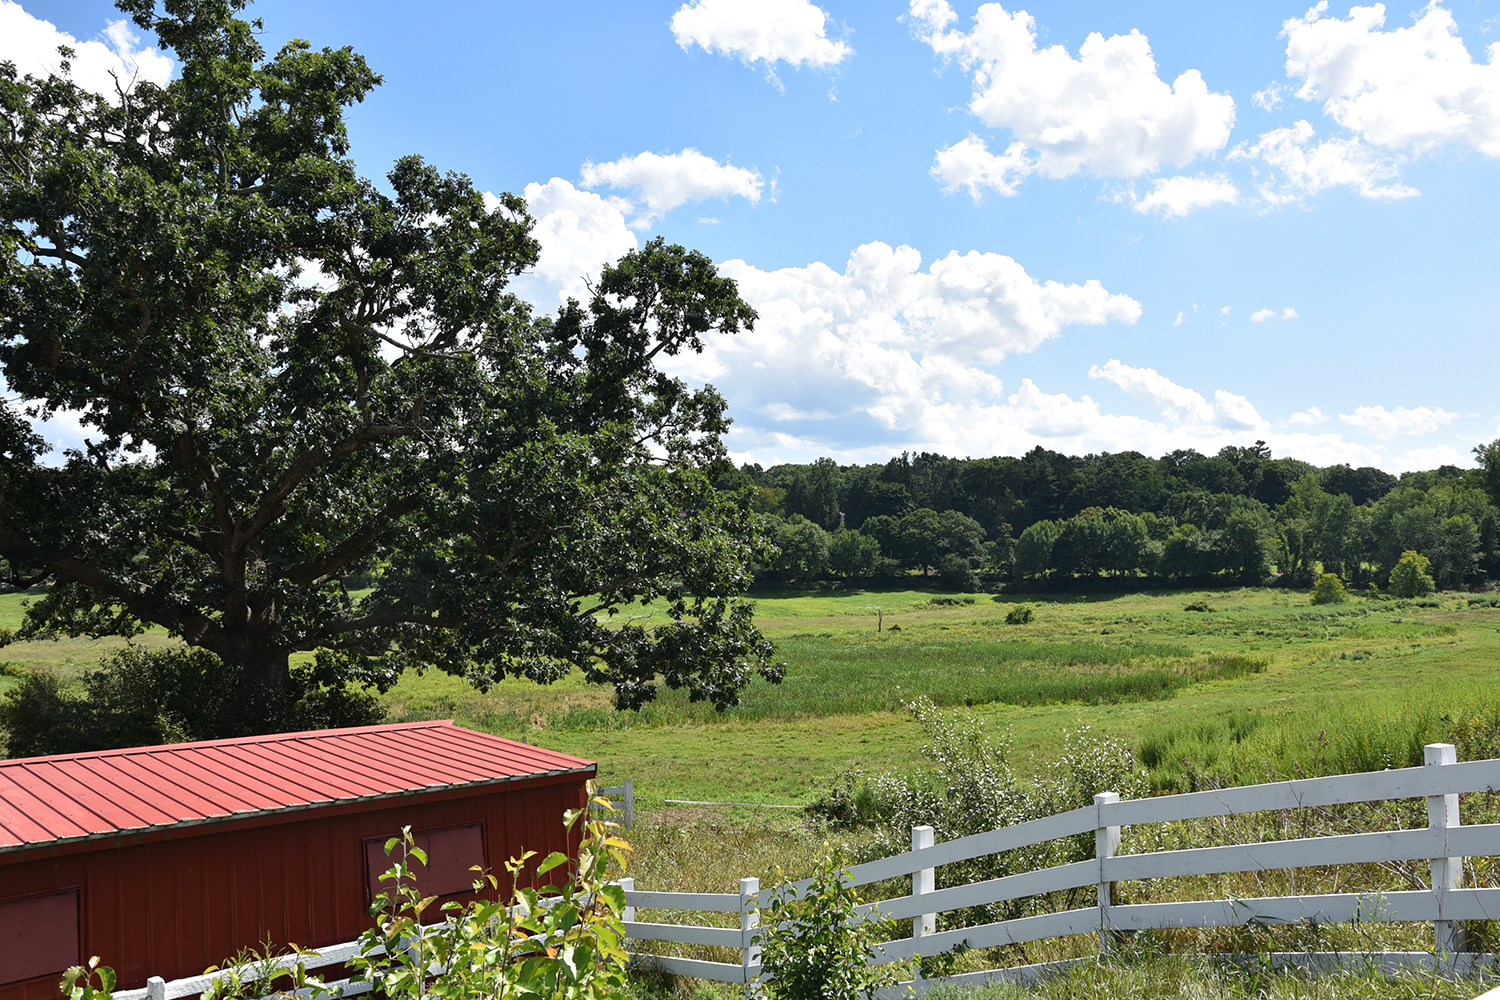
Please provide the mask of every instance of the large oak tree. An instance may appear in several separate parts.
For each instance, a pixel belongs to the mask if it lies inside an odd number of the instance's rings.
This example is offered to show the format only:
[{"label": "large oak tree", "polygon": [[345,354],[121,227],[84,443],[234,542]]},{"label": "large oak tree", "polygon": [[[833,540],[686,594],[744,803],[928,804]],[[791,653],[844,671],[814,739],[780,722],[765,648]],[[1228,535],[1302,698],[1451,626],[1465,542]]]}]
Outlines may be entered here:
[{"label": "large oak tree", "polygon": [[[507,195],[491,210],[467,177],[404,157],[379,185],[361,177],[350,158],[344,112],[380,82],[359,54],[294,42],[268,58],[234,0],[119,0],[134,22],[178,56],[181,74],[165,88],[122,80],[116,94],[92,95],[61,76],[33,80],[0,63],[0,366],[9,394],[0,421],[0,568],[9,587],[50,584],[13,637],[132,635],[151,624],[216,655],[236,676],[259,729],[283,725],[306,684],[389,683],[404,667],[432,664],[483,685],[508,674],[549,682],[575,668],[615,688],[617,705],[639,707],[664,683],[722,707],[733,703],[753,672],[780,678],[742,594],[754,562],[767,556],[748,508],[710,485],[724,459],[725,401],[710,388],[695,390],[659,371],[657,360],[749,326],[756,316],[706,257],[656,240],[604,271],[587,301],[542,318],[506,290],[538,257],[525,202]],[[26,420],[70,410],[85,428],[86,448],[50,456]],[[611,618],[620,608],[665,598],[671,620],[648,628]],[[316,650],[316,671],[289,671],[289,656]]]}]

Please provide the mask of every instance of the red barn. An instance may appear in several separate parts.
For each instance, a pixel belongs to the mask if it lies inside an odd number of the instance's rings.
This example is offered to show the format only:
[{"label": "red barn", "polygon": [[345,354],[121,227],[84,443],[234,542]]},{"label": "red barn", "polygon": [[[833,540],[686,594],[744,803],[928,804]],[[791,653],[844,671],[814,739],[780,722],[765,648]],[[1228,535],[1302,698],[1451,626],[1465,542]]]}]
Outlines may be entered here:
[{"label": "red barn", "polygon": [[54,1000],[61,971],[94,955],[119,972],[119,990],[143,987],[148,976],[190,977],[261,941],[319,947],[352,940],[371,924],[367,905],[387,864],[383,842],[409,824],[431,859],[418,884],[425,894],[460,897],[470,890],[475,864],[503,873],[504,861],[525,851],[572,851],[562,823],[564,810],[585,805],[585,782],[595,776],[595,763],[455,726],[450,720],[288,734],[0,761],[0,1000]]}]

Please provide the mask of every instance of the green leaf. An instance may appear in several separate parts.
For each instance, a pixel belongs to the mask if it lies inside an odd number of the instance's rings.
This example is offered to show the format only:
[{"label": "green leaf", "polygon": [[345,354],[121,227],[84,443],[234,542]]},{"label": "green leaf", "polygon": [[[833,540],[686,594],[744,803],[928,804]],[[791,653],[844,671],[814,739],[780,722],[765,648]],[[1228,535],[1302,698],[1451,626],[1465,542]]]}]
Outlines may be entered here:
[{"label": "green leaf", "polygon": [[554,869],[569,862],[568,855],[558,852],[553,852],[538,865],[536,872],[537,876],[541,876]]}]

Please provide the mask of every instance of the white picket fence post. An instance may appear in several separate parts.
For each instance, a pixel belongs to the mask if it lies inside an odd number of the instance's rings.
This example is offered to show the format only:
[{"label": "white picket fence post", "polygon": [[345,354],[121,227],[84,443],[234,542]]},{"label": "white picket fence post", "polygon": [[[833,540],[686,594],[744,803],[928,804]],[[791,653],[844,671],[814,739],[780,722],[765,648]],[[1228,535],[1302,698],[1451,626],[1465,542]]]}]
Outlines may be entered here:
[{"label": "white picket fence post", "polygon": [[[1433,892],[1438,895],[1440,911],[1447,892],[1462,887],[1463,857],[1442,857],[1431,859],[1431,884]],[[1446,830],[1460,826],[1459,797],[1457,793],[1429,796],[1427,800],[1429,828]],[[1439,920],[1434,922],[1435,949],[1438,955],[1455,955],[1464,950],[1465,943],[1462,925],[1457,921]],[[1440,766],[1457,764],[1455,745],[1434,743],[1424,746],[1425,765]],[[1447,837],[1445,832],[1444,841],[1446,851]]]},{"label": "white picket fence post", "polygon": [[760,880],[752,877],[740,879],[740,919],[742,960],[741,964],[744,971],[745,995],[749,998],[753,993],[753,980],[761,963],[761,946],[754,936],[759,924],[758,896],[760,891]]},{"label": "white picket fence post", "polygon": [[[630,893],[635,890],[635,880],[632,876],[619,879],[618,883],[623,892]],[[635,921],[635,907],[629,904],[627,895],[627,902],[622,913],[622,921],[629,923]]]},{"label": "white picket fence post", "polygon": [[153,976],[148,978],[146,987],[148,1000],[165,1000],[166,992],[166,983],[162,977]]},{"label": "white picket fence post", "polygon": [[1099,917],[1098,944],[1100,956],[1107,955],[1111,947],[1112,927],[1109,911],[1111,904],[1111,883],[1104,878],[1104,861],[1115,856],[1121,844],[1121,826],[1104,826],[1101,806],[1118,802],[1121,798],[1116,792],[1102,792],[1094,795],[1094,804],[1099,813],[1095,834],[1096,858],[1099,863],[1099,875],[1097,885],[1097,894]]},{"label": "white picket fence post", "polygon": [[[930,867],[912,872],[912,895],[916,896],[931,893],[935,890],[935,868]],[[936,912],[918,914],[912,918],[913,938],[919,940],[936,932]],[[913,851],[934,847],[935,837],[933,826],[913,826],[911,833],[911,846]],[[920,968],[916,973],[920,978]],[[920,943],[918,949],[920,954]]]}]

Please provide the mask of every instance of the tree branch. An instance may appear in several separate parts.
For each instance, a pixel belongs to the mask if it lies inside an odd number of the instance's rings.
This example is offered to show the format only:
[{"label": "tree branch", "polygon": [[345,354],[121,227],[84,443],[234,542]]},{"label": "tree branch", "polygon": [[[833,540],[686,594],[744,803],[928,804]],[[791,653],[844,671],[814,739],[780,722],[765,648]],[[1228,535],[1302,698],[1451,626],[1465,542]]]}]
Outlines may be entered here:
[{"label": "tree branch", "polygon": [[375,517],[377,522],[342,542],[323,558],[292,565],[282,571],[281,577],[300,586],[319,583],[368,554],[383,531],[388,527],[388,523],[419,508],[421,500],[414,496],[403,498],[388,505]]}]

